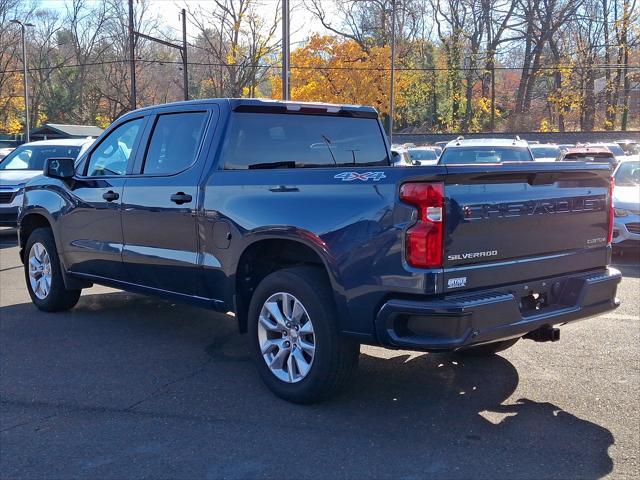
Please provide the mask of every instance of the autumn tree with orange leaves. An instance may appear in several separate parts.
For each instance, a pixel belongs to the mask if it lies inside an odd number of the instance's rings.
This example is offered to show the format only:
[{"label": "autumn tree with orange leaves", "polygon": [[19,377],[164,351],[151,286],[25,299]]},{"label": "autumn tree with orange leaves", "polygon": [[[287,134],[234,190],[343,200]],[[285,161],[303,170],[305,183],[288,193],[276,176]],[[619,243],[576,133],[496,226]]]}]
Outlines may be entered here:
[{"label": "autumn tree with orange leaves", "polygon": [[[291,98],[300,101],[315,101],[335,103],[348,103],[374,106],[384,117],[389,114],[390,77],[390,50],[388,46],[371,48],[366,51],[354,40],[343,40],[336,37],[313,35],[305,46],[296,50],[291,53]],[[401,108],[404,103],[403,93],[409,85],[410,77],[401,73],[396,73],[396,105]],[[271,79],[271,97],[281,98],[281,78],[274,75]]]}]

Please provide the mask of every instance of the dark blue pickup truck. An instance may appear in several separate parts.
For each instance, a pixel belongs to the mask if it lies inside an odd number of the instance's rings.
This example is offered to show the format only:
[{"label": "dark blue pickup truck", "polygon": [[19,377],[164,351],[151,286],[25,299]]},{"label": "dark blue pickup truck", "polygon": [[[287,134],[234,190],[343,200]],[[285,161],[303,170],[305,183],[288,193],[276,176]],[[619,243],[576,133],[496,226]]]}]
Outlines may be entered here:
[{"label": "dark blue pickup truck", "polygon": [[[360,344],[435,352],[448,351],[478,355],[499,352],[524,337],[538,341],[558,340],[557,326],[614,309],[620,273],[609,267],[612,220],[609,166],[605,164],[515,162],[391,167],[388,143],[374,108],[252,100],[215,99],[157,106],[133,111],[113,123],[80,159],[47,159],[44,174],[27,184],[19,217],[20,250],[28,289],[35,306],[46,311],[66,310],[76,305],[82,289],[97,283],[189,302],[221,312],[234,312],[241,332],[249,332],[252,353],[262,379],[275,394],[294,402],[314,402],[345,386],[358,361]],[[498,158],[484,149],[481,158]]]}]

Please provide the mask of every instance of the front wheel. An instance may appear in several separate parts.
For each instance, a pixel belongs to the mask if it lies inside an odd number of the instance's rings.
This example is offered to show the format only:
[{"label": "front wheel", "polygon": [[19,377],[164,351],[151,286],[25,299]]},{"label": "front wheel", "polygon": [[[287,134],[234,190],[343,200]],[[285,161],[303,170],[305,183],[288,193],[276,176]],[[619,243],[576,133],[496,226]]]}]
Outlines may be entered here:
[{"label": "front wheel", "polygon": [[248,316],[248,323],[252,356],[262,380],[273,393],[286,400],[297,403],[312,403],[328,397],[346,386],[357,364],[359,357],[359,344],[338,334],[337,316],[330,287],[321,269],[313,267],[292,267],[275,272],[262,279],[251,300]]},{"label": "front wheel", "polygon": [[32,301],[39,310],[50,312],[67,310],[75,306],[79,299],[81,290],[68,290],[65,286],[62,274],[62,267],[57,252],[53,235],[49,228],[38,228],[32,232],[26,242],[25,249],[24,269],[27,288]]}]

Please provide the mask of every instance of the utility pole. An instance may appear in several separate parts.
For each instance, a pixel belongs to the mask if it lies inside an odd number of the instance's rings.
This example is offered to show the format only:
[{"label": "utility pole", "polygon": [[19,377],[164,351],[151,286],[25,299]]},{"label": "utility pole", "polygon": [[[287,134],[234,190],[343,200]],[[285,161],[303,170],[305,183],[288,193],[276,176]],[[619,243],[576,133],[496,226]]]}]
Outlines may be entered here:
[{"label": "utility pole", "polygon": [[181,10],[182,19],[183,39],[183,43],[181,53],[182,58],[183,62],[183,78],[184,100],[189,100],[188,75],[187,42],[186,19],[186,8]]},{"label": "utility pole", "polygon": [[130,99],[130,106],[131,110],[136,110],[136,78],[135,55],[135,40],[133,0],[129,0],[129,46],[130,68],[130,82],[131,86]]},{"label": "utility pole", "polygon": [[289,19],[289,0],[282,0],[282,96],[283,100],[290,100],[290,34]]},{"label": "utility pole", "polygon": [[495,127],[495,49],[493,45],[494,40],[492,34],[493,22],[492,15],[492,11],[493,10],[489,9],[489,25],[487,29],[488,41],[489,46],[491,51],[487,52],[490,56],[491,76],[491,104],[490,129],[493,134]]},{"label": "utility pole", "polygon": [[26,50],[25,27],[34,27],[34,25],[30,23],[24,23],[14,18],[10,23],[18,24],[21,28],[22,51],[23,67],[23,77],[24,99],[25,120],[24,133],[25,142],[30,142],[30,123],[29,112],[28,89],[28,78],[27,74],[28,72]]},{"label": "utility pole", "polygon": [[[496,101],[495,92],[496,94],[495,87],[495,57],[492,58],[491,65],[491,113],[490,126],[491,132],[494,132],[495,126],[495,112],[496,114],[495,105],[495,99]],[[492,56],[494,55],[494,52],[491,52]]]},{"label": "utility pole", "polygon": [[391,63],[390,86],[390,94],[389,117],[389,142],[392,143],[393,139],[393,127],[394,105],[394,85],[395,47],[396,38],[395,40],[396,8],[396,0],[392,0],[392,8],[391,17],[392,21],[391,38]]},{"label": "utility pole", "polygon": [[136,87],[135,64],[135,43],[138,37],[151,41],[179,50],[182,58],[183,82],[184,101],[189,99],[188,78],[188,69],[186,19],[186,9],[181,9],[183,30],[182,35],[182,46],[157,38],[139,32],[134,29],[133,14],[133,0],[129,0],[129,39],[130,53],[131,75],[131,108],[136,109]]}]

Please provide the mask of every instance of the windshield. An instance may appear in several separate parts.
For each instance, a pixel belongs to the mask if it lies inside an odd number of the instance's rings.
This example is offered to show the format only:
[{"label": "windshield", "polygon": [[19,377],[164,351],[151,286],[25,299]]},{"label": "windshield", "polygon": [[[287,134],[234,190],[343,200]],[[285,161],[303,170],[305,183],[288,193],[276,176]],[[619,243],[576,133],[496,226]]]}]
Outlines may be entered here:
[{"label": "windshield", "polygon": [[445,149],[440,158],[440,164],[465,164],[488,163],[519,162],[531,161],[533,160],[527,148],[519,147],[485,146],[470,147],[457,147]]},{"label": "windshield", "polygon": [[560,154],[560,149],[556,147],[539,147],[531,146],[531,150],[535,158],[557,158]]},{"label": "windshield", "polygon": [[616,156],[625,156],[625,152],[624,151],[619,145],[615,144],[607,144],[606,147]]},{"label": "windshield", "polygon": [[634,162],[625,162],[621,163],[615,175],[615,186],[640,186],[640,162]]},{"label": "windshield", "polygon": [[24,145],[17,148],[0,161],[0,170],[42,170],[44,166],[44,161],[49,158],[71,158],[75,159],[78,156],[81,146],[55,145]]},{"label": "windshield", "polygon": [[409,149],[409,154],[412,160],[422,161],[425,160],[437,160],[437,155],[435,151],[430,149]]}]

